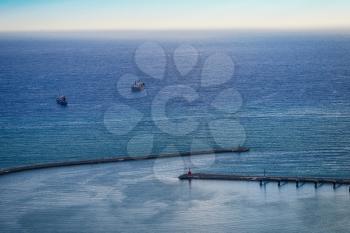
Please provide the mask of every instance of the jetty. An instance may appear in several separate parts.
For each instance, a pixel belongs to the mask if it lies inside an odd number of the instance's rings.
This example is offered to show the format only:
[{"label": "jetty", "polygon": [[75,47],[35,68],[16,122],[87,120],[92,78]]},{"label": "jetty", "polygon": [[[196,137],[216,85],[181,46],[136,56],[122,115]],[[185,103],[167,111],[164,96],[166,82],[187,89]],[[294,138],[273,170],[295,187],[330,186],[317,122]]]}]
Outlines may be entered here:
[{"label": "jetty", "polygon": [[71,161],[60,162],[46,163],[27,165],[15,167],[0,169],[0,176],[12,173],[33,170],[50,168],[71,166],[86,165],[121,162],[132,161],[146,160],[162,158],[182,157],[191,156],[196,156],[210,154],[236,153],[248,152],[250,148],[240,146],[238,147],[222,149],[215,149],[198,151],[186,152],[175,153],[153,154],[142,156],[119,156],[103,158],[87,160]]},{"label": "jetty", "polygon": [[[304,183],[313,183],[316,189],[324,184],[332,184],[334,189],[338,188],[342,185],[350,185],[350,179],[329,178],[317,177],[299,177],[277,176],[259,176],[237,175],[217,174],[199,173],[189,173],[179,176],[179,180],[191,180],[195,179],[200,180],[218,180],[241,181],[252,181],[259,182],[261,186],[270,182],[277,182],[279,187],[289,182],[295,183],[297,188],[301,187]],[[350,186],[349,191],[350,193]]]}]

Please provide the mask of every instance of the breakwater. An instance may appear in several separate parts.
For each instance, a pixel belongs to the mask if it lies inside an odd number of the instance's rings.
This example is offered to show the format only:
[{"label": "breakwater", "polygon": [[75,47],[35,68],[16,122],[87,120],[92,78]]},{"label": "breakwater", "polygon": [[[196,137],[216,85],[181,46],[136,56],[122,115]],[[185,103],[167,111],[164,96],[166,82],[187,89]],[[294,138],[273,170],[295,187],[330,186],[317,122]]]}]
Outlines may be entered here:
[{"label": "breakwater", "polygon": [[112,157],[96,159],[75,161],[56,162],[50,163],[37,164],[21,166],[3,169],[0,169],[0,175],[3,175],[18,172],[26,171],[30,170],[43,169],[57,167],[73,166],[82,165],[86,165],[106,163],[110,163],[131,161],[148,160],[150,159],[165,158],[192,156],[195,156],[216,153],[214,154],[229,153],[237,153],[248,152],[250,148],[244,147],[235,147],[237,148],[216,149],[199,151],[187,152],[174,153],[158,154],[154,154],[142,156],[126,156]]},{"label": "breakwater", "polygon": [[[188,174],[184,174],[178,177],[181,180],[190,180],[194,179],[207,180],[221,180],[244,181],[254,181],[258,182],[262,185],[271,182],[277,182],[279,187],[280,186],[286,183],[291,182],[295,183],[297,188],[302,186],[305,183],[313,183],[316,189],[317,188],[324,184],[332,184],[334,189],[335,189],[342,185],[350,185],[350,179],[329,178],[317,177],[296,177],[274,176],[254,176],[236,175],[216,174],[194,173],[190,175]],[[350,187],[349,190],[350,193]]]}]

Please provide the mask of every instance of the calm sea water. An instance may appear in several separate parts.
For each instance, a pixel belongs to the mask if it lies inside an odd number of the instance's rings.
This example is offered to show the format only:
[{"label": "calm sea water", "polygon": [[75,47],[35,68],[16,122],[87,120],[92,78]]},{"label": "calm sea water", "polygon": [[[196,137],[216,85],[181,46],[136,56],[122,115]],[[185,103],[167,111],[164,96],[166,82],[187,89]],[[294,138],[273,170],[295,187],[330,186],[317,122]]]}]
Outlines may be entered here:
[{"label": "calm sea water", "polygon": [[[304,172],[311,175],[340,176],[350,176],[350,129],[350,37],[330,35],[266,35],[246,36],[233,35],[214,38],[195,39],[153,39],[165,50],[167,57],[165,77],[162,81],[151,79],[136,66],[134,59],[135,50],[146,40],[108,39],[47,39],[43,38],[21,39],[1,38],[0,43],[0,168],[44,162],[87,159],[128,154],[127,145],[133,136],[151,132],[154,136],[154,154],[166,151],[187,151],[191,147],[192,139],[197,137],[206,139],[209,134],[205,126],[185,136],[172,136],[159,130],[151,118],[151,105],[155,95],[166,86],[181,84],[194,88],[201,98],[190,104],[180,99],[169,103],[168,116],[175,120],[179,116],[195,119],[204,126],[214,119],[223,118],[238,119],[245,131],[245,145],[251,148],[251,153],[232,158],[232,163],[214,165],[213,169],[253,173],[260,172],[264,169],[271,172],[291,173]],[[216,52],[223,52],[231,56],[235,64],[235,72],[232,80],[222,86],[202,89],[199,85],[202,67],[207,57]],[[119,135],[111,133],[104,123],[105,113],[112,106],[120,103],[133,107],[145,115],[139,124],[129,134]],[[234,87],[241,94],[243,102],[237,114],[229,115],[210,110],[202,111],[219,92],[227,87]],[[175,49],[181,44],[190,44],[199,52],[200,58],[193,71],[185,78],[181,77],[175,67],[172,56]],[[120,77],[127,73],[133,73],[146,82],[148,95],[138,99],[127,99],[118,93],[116,85]],[[63,108],[54,102],[59,92],[69,97],[69,107]],[[135,151],[141,154],[145,153],[143,143],[133,145]],[[210,138],[206,142],[211,146],[216,146]],[[130,117],[125,116],[124,125]],[[233,100],[226,99],[228,105]],[[222,135],[229,139],[232,135]]]},{"label": "calm sea water", "polygon": [[231,232],[258,233],[263,232],[310,233],[349,232],[350,196],[346,186],[341,187],[334,191],[331,185],[325,185],[315,190],[312,184],[296,189],[295,184],[288,184],[278,188],[277,184],[270,183],[262,187],[256,182],[204,181],[194,180],[190,183],[178,180],[176,176],[183,171],[180,158],[174,159],[160,159],[155,161],[141,161],[126,163],[71,167],[26,172],[0,177],[1,190],[0,195],[0,226],[2,232],[107,232]]},{"label": "calm sea water", "polygon": [[[191,150],[195,138],[205,142],[199,149],[219,146],[208,125],[215,120],[228,119],[239,123],[245,132],[238,135],[250,149],[250,153],[211,155],[193,158],[179,158],[105,165],[64,168],[29,172],[1,177],[0,208],[0,228],[8,232],[36,232],[48,229],[59,232],[139,232],[147,229],[151,232],[233,232],[349,232],[349,196],[345,186],[334,191],[326,185],[317,190],[307,185],[300,189],[290,184],[279,189],[273,183],[261,188],[257,183],[197,181],[190,183],[178,181],[176,177],[189,165],[196,171],[249,174],[261,174],[265,169],[267,174],[342,177],[350,177],[350,36],[338,35],[265,34],[247,35],[234,34],[218,37],[168,38],[154,39],[166,52],[167,65],[164,80],[156,80],[143,73],[134,61],[135,51],[146,39],[89,39],[0,37],[0,168],[47,162],[88,159],[120,155],[171,152]],[[156,123],[165,119],[152,117],[152,104],[156,95],[170,85],[183,85],[193,88],[199,96],[198,100],[189,103],[181,99],[171,100],[166,108],[167,115],[172,121],[181,123],[183,119],[192,119],[199,123],[199,128],[184,136],[174,136],[160,130]],[[216,53],[224,53],[232,57],[236,67],[233,78],[223,85],[206,88],[200,86],[202,68],[209,56]],[[105,123],[110,109],[121,104],[128,106],[144,114],[139,123],[128,134],[118,135]],[[177,69],[172,56],[176,48],[184,44],[191,44],[200,55],[194,69],[183,78]],[[212,100],[227,88],[234,88],[242,96],[242,104],[235,114],[224,113],[209,107]],[[124,98],[117,86],[120,77],[128,73],[134,74],[146,82],[147,95],[136,99]],[[130,116],[118,108],[113,113],[120,127],[135,121],[137,114]],[[140,140],[130,144],[137,135],[153,134],[153,148]],[[229,146],[233,135],[224,130],[226,125],[215,135]],[[60,93],[68,96],[69,104],[66,108],[56,105],[55,98]],[[232,107],[233,99],[223,98],[223,106]],[[171,91],[164,94],[164,99],[172,95]],[[187,56],[194,57],[194,53],[189,50]],[[156,54],[150,54],[152,59],[157,58]]]}]

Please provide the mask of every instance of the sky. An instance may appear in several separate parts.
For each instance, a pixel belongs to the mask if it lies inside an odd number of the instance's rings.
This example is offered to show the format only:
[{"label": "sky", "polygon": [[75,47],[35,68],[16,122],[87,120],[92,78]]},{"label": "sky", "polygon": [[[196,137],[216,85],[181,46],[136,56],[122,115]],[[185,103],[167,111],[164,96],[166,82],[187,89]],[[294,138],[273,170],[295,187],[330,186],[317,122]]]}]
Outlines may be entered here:
[{"label": "sky", "polygon": [[198,29],[202,30],[211,29],[279,29],[283,30],[308,29],[350,29],[350,0],[344,0],[214,0],[0,0],[0,31],[12,31],[83,30],[145,30]]}]

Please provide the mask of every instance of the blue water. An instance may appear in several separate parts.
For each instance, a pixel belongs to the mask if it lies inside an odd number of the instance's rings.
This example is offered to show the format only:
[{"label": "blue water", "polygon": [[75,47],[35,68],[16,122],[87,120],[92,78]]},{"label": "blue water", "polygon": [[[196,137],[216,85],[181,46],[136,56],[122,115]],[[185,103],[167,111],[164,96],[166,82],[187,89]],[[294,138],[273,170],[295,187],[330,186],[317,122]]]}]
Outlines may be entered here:
[{"label": "blue water", "polygon": [[[212,147],[218,146],[211,137],[205,125],[214,119],[226,118],[239,120],[245,131],[244,145],[251,148],[251,152],[237,156],[217,156],[216,162],[207,167],[198,166],[198,170],[260,174],[264,169],[269,173],[346,177],[350,176],[350,40],[349,35],[266,34],[246,35],[233,34],[215,37],[173,38],[151,39],[163,47],[167,55],[167,65],[164,80],[158,81],[150,78],[137,67],[134,60],[135,49],[147,39],[93,39],[0,37],[0,168],[36,163],[97,158],[128,154],[127,144],[133,136],[150,132],[154,137],[153,153],[168,151],[188,151],[193,138],[201,138]],[[185,136],[172,136],[159,130],[151,118],[152,99],[162,88],[174,84],[182,84],[194,88],[200,96],[199,100],[190,104],[181,100],[171,102],[167,110],[169,117],[175,119],[180,116],[198,121],[203,127]],[[234,78],[222,86],[213,88],[203,88],[199,86],[201,69],[206,58],[216,52],[223,52],[231,56],[235,64]],[[119,103],[134,107],[145,115],[141,122],[127,135],[118,135],[111,133],[104,124],[105,112],[112,106]],[[224,87],[233,87],[241,94],[243,102],[237,114],[226,114],[212,110],[206,111],[202,110]],[[177,47],[183,43],[190,44],[199,51],[199,61],[186,79],[180,77],[173,63],[172,54]],[[140,99],[127,99],[119,94],[116,87],[119,77],[131,72],[147,82],[147,96]],[[69,101],[68,107],[64,108],[54,102],[59,93],[66,95]],[[133,148],[142,155],[144,145],[140,144]],[[229,139],[232,135],[221,135]]]},{"label": "blue water", "polygon": [[[330,34],[230,34],[213,36],[165,37],[152,37],[166,52],[167,65],[164,80],[153,80],[138,67],[134,60],[135,51],[147,39],[120,37],[97,38],[41,37],[0,36],[0,168],[39,163],[107,157],[111,156],[184,151],[192,150],[193,141],[199,139],[203,142],[195,149],[205,149],[240,143],[251,148],[249,153],[212,155],[48,169],[19,173],[0,177],[0,232],[7,232],[277,232],[349,232],[349,198],[348,185],[334,190],[327,184],[317,189],[307,184],[297,190],[293,183],[278,187],[273,182],[261,187],[254,182],[206,181],[194,180],[190,183],[178,180],[177,176],[191,166],[194,171],[248,174],[264,174],[302,176],[350,177],[350,36]],[[198,123],[198,128],[186,135],[175,136],[164,132],[158,127],[165,119],[151,114],[162,107],[153,100],[160,94],[165,99],[174,94],[171,89],[164,93],[165,88],[175,84],[193,88],[198,98],[191,103],[179,98],[172,99],[166,107],[165,112],[172,122],[182,123],[188,119]],[[234,76],[227,83],[212,87],[200,86],[202,68],[210,55],[218,52],[228,54],[235,63]],[[177,46],[190,43],[200,56],[194,68],[183,78],[177,69],[172,56]],[[125,98],[117,84],[126,73],[134,74],[146,82],[146,91],[136,99]],[[226,95],[221,100],[222,112],[210,106],[213,100],[229,87],[241,93],[242,105]],[[129,115],[126,105],[144,115],[129,133],[119,133],[138,118],[138,114]],[[69,107],[57,106],[55,99],[60,92],[68,97]],[[212,130],[209,125],[224,119],[226,123]],[[153,135],[152,145],[147,137],[132,142],[141,135]],[[161,61],[158,53],[151,53],[152,59]],[[188,49],[186,57],[194,57],[196,53]],[[237,108],[238,112],[228,113],[224,110]],[[222,73],[230,68],[222,66]],[[188,123],[183,131],[193,126]]]},{"label": "blue water", "polygon": [[215,181],[195,180],[191,182],[178,180],[176,176],[183,171],[183,167],[177,166],[179,158],[171,159],[159,159],[155,168],[151,160],[135,162],[59,168],[19,173],[0,177],[1,190],[0,195],[0,222],[1,232],[73,232],[197,232],[233,232],[256,233],[266,232],[307,233],[348,233],[350,229],[349,217],[350,211],[350,196],[346,186],[333,190],[331,185],[325,185],[315,190],[311,183],[297,189],[293,183],[279,187],[274,182],[261,187],[255,182]]}]

